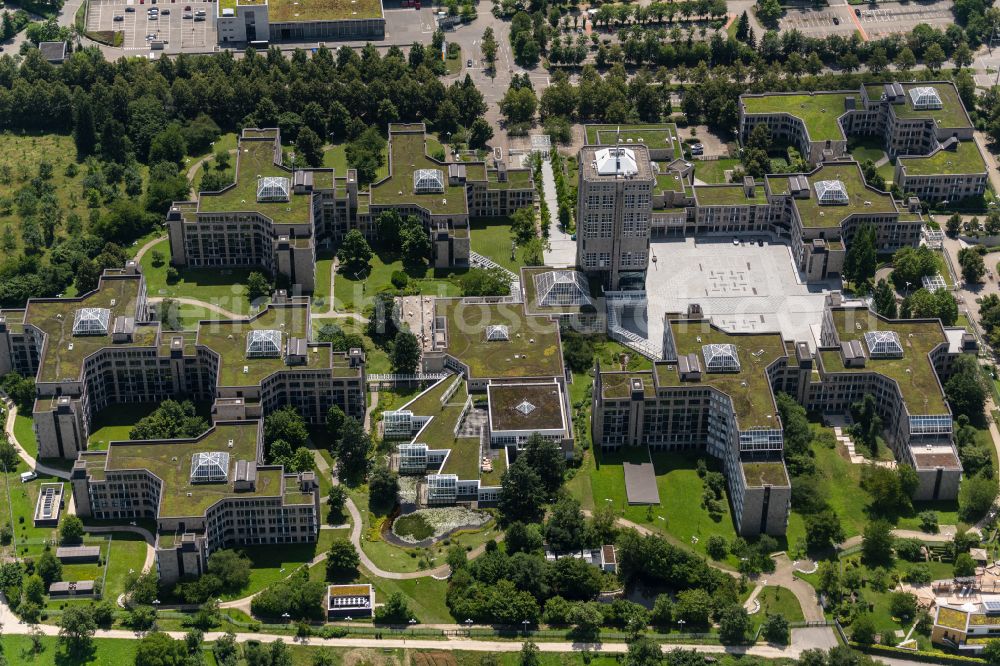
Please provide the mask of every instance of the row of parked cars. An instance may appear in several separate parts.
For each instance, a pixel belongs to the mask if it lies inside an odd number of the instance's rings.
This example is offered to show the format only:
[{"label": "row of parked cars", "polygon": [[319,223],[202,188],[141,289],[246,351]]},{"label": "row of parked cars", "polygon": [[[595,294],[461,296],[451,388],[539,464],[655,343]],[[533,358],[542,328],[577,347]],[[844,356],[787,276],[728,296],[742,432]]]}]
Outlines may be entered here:
[{"label": "row of parked cars", "polygon": [[[192,13],[190,5],[185,5],[184,10],[183,19],[192,19],[197,22],[206,20],[206,11],[202,9],[197,10]],[[161,11],[156,7],[151,7],[147,12],[149,21],[156,21],[161,14],[165,16],[170,15],[170,8],[165,8]],[[135,7],[130,5],[125,7],[125,13],[135,13]],[[124,20],[124,15],[115,15],[113,21],[120,22]]]}]

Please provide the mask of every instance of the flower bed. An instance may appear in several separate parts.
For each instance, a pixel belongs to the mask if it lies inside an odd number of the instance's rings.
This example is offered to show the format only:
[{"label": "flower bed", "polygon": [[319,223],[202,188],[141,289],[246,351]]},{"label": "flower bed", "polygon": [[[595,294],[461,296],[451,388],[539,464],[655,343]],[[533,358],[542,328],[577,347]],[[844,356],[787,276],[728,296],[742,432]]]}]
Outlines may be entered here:
[{"label": "flower bed", "polygon": [[475,529],[484,525],[490,521],[491,517],[488,513],[476,511],[460,507],[437,508],[423,509],[398,517],[392,524],[392,534],[403,542],[414,544],[430,539],[436,539],[460,528]]}]

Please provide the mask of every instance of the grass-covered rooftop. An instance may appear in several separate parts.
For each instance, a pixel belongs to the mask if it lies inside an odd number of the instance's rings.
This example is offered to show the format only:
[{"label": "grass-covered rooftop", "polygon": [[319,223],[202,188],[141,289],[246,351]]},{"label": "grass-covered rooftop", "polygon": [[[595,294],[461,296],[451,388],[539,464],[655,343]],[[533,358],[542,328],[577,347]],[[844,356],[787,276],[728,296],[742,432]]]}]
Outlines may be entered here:
[{"label": "grass-covered rooftop", "polygon": [[[808,175],[809,189],[809,198],[795,198],[794,203],[804,227],[811,228],[838,226],[851,215],[862,215],[899,213],[890,195],[870,187],[866,184],[859,165],[854,162],[824,164]],[[816,189],[816,183],[821,181],[840,181],[846,189],[848,200],[846,204],[820,204]],[[765,177],[771,195],[788,194],[790,190],[788,175],[769,176]]]},{"label": "grass-covered rooftop", "polygon": [[[408,204],[421,207],[435,215],[459,215],[467,213],[467,206],[465,186],[448,186],[448,165],[431,159],[426,153],[424,126],[420,124],[407,125],[391,125],[389,135],[389,159],[390,175],[371,187],[371,206],[399,206]],[[443,192],[418,194],[414,192],[413,173],[419,169],[434,169],[442,172],[445,186]]]},{"label": "grass-covered rooftop", "polygon": [[[199,322],[197,343],[215,351],[219,356],[218,384],[222,386],[241,386],[256,385],[267,376],[283,369],[315,369],[331,367],[331,352],[328,346],[312,346],[308,349],[305,365],[287,366],[285,359],[285,347],[290,337],[309,338],[309,306],[305,304],[296,304],[286,307],[270,306],[258,315],[250,319]],[[277,356],[247,358],[247,338],[252,330],[275,330],[281,333],[281,345]]]},{"label": "grass-covered rooftop", "polygon": [[733,184],[729,185],[698,185],[694,186],[695,199],[700,206],[728,206],[762,204],[767,204],[764,185],[758,184],[754,189],[754,197],[748,197],[742,184]]},{"label": "grass-covered rooftop", "polygon": [[676,124],[662,123],[658,124],[622,124],[586,125],[586,141],[588,145],[613,145],[619,142],[624,143],[642,143],[652,150],[661,150],[672,149],[672,158],[678,158],[682,155],[681,143]]},{"label": "grass-covered rooftop", "polygon": [[909,320],[889,321],[881,318],[866,308],[841,308],[832,310],[833,322],[840,342],[860,340],[865,349],[864,334],[869,331],[895,331],[903,348],[903,358],[868,358],[864,368],[846,368],[839,350],[825,351],[820,354],[825,372],[876,372],[895,380],[901,389],[902,396],[910,415],[939,415],[948,413],[942,389],[928,354],[940,344],[947,343],[941,323],[934,321],[919,321]]},{"label": "grass-covered rooftop", "polygon": [[260,138],[245,136],[239,142],[237,152],[236,183],[219,193],[199,193],[199,212],[257,212],[277,223],[308,222],[311,214],[311,194],[296,194],[289,188],[289,201],[257,202],[258,178],[273,176],[293,179],[293,173],[275,163],[275,134],[265,134]]},{"label": "grass-covered rooftop", "polygon": [[[236,465],[238,460],[257,461],[257,421],[218,425],[196,440],[113,442],[108,446],[106,470],[147,470],[162,480],[158,518],[200,516],[212,505],[226,497],[269,496],[282,496],[282,475],[280,469],[258,469],[256,490],[236,492],[233,486]],[[211,483],[191,483],[192,455],[203,452],[224,452],[229,454],[228,477],[225,482]]]},{"label": "grass-covered rooftop", "polygon": [[278,23],[304,21],[322,21],[379,18],[383,17],[381,0],[268,0],[268,18],[271,23]]},{"label": "grass-covered rooftop", "polygon": [[[902,85],[906,93],[904,103],[890,105],[893,111],[899,118],[932,118],[939,128],[964,128],[972,126],[957,90],[954,85],[947,83],[910,83]],[[909,91],[919,87],[928,87],[933,88],[941,99],[942,109],[915,109]]]},{"label": "grass-covered rooftop", "polygon": [[[140,276],[103,277],[97,290],[81,298],[29,299],[23,321],[41,330],[47,338],[39,360],[39,370],[36,381],[49,382],[79,379],[82,366],[86,357],[104,347],[121,346],[151,346],[156,344],[157,327],[137,326],[132,343],[113,344],[111,333],[115,318],[119,316],[135,317],[141,282]],[[73,335],[74,318],[76,311],[85,308],[110,309],[109,330],[105,335]]]},{"label": "grass-covered rooftop", "polygon": [[[739,428],[743,430],[753,427],[778,427],[778,418],[766,368],[778,359],[785,356],[786,349],[779,333],[740,334],[729,333],[713,326],[707,321],[670,321],[670,328],[678,356],[694,353],[698,356],[702,369],[701,380],[681,382],[676,363],[657,363],[654,368],[659,385],[673,386],[688,385],[709,385],[726,394],[732,399]],[[740,366],[739,372],[707,372],[702,346],[712,344],[731,344],[735,346]]]},{"label": "grass-covered rooftop", "polygon": [[742,462],[743,473],[749,487],[757,487],[769,485],[776,486],[785,486],[789,485],[787,474],[783,463],[779,461],[768,461],[758,462]]},{"label": "grass-covered rooftop", "polygon": [[851,98],[859,98],[859,94],[840,92],[818,92],[801,94],[783,94],[747,95],[740,98],[747,114],[763,114],[786,113],[803,121],[811,141],[844,140],[845,135],[837,119],[846,112],[846,99]]},{"label": "grass-covered rooftop", "polygon": [[986,164],[977,146],[974,141],[960,142],[955,150],[948,150],[940,149],[928,156],[898,158],[900,165],[904,167],[908,176],[949,175],[983,174],[987,172]]},{"label": "grass-covered rooftop", "polygon": [[[520,304],[468,304],[459,299],[437,299],[435,305],[436,316],[445,318],[447,329],[447,352],[469,367],[472,378],[544,377],[561,376],[563,371],[558,324],[544,317],[529,317],[525,315]],[[507,326],[508,340],[486,340],[486,328],[494,324]]]},{"label": "grass-covered rooftop", "polygon": [[[468,396],[465,380],[458,375],[446,377],[400,409],[409,409],[415,416],[431,416],[430,420],[417,435],[414,441],[426,444],[432,449],[449,449],[450,451],[441,470],[444,474],[455,474],[462,480],[478,479],[480,472],[480,441],[478,437],[455,437],[455,429]],[[456,382],[459,384],[453,395],[442,405],[441,400]]]},{"label": "grass-covered rooftop", "polygon": [[565,425],[562,407],[562,398],[557,384],[553,383],[543,384],[491,384],[488,388],[488,393],[491,429],[495,431],[531,431],[563,429]]}]

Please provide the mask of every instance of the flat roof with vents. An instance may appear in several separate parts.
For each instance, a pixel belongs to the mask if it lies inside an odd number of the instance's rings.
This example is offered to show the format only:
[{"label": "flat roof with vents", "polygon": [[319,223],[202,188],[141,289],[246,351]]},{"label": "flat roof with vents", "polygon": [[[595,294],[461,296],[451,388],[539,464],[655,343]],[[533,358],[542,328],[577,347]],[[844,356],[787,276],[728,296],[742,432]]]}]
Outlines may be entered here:
[{"label": "flat roof with vents", "polygon": [[73,335],[107,335],[109,331],[109,327],[111,310],[107,308],[99,308],[88,307],[77,309],[74,314],[73,329]]},{"label": "flat roof with vents", "polygon": [[218,451],[200,452],[192,454],[190,479],[192,483],[214,483],[227,481],[229,474],[229,463],[230,457],[228,452]]}]

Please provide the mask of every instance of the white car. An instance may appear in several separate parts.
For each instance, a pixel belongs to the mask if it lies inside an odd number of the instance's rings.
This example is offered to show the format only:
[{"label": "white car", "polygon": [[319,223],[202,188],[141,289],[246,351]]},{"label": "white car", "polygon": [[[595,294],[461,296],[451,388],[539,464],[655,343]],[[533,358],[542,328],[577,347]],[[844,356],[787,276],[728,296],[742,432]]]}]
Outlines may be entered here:
[{"label": "white car", "polygon": [[27,471],[29,472],[24,472],[20,474],[20,479],[22,483],[29,482],[33,480],[37,479],[37,473],[33,471]]}]

